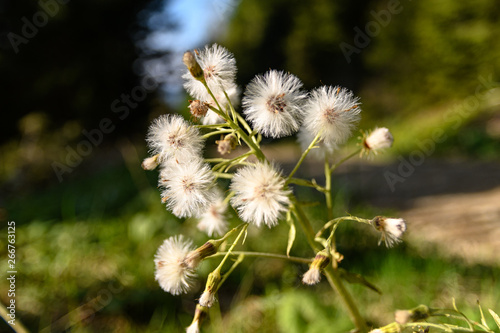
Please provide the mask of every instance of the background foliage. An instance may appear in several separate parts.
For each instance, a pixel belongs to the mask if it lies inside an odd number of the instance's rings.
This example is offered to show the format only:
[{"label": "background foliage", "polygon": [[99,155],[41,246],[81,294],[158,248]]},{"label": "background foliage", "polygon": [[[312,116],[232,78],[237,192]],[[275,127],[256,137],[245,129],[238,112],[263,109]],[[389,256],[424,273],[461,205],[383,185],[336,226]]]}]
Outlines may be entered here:
[{"label": "background foliage", "polygon": [[[99,146],[59,184],[51,166],[52,161],[63,161],[70,147],[83,140],[82,130],[96,128],[103,117],[114,117],[109,104],[141,83],[141,63],[145,59],[164,58],[169,51],[142,50],[140,41],[154,31],[147,23],[147,17],[168,5],[168,1],[121,1],[69,1],[16,55],[7,38],[9,32],[21,33],[23,16],[30,20],[41,8],[37,2],[4,1],[0,6],[1,27],[0,82],[3,120],[0,124],[0,221],[16,220],[19,272],[18,317],[34,332],[52,326],[52,331],[179,331],[189,324],[198,293],[176,298],[162,292],[153,279],[153,254],[166,236],[184,232],[199,244],[206,239],[194,230],[195,221],[179,221],[169,214],[160,203],[155,174],[142,172],[139,163],[146,154],[144,138],[150,119],[164,112],[185,112],[185,103],[178,107],[164,102],[161,91],[149,93]],[[455,111],[473,98],[479,86],[482,92],[499,85],[500,27],[496,0],[465,2],[446,0],[401,1],[402,12],[392,15],[390,20],[349,63],[339,46],[342,42],[354,45],[357,27],[363,31],[367,23],[376,20],[373,14],[387,9],[389,1],[354,1],[242,0],[236,5],[226,32],[213,38],[235,53],[238,65],[238,81],[243,86],[256,75],[272,68],[287,70],[301,78],[308,89],[324,84],[340,84],[356,91],[364,105],[362,128],[390,125],[397,143],[386,159],[409,155],[436,127],[446,132],[448,139],[437,146],[432,158],[459,157],[480,160],[498,160],[500,131],[498,89],[482,97],[474,109],[463,117]],[[423,303],[434,306],[449,306],[453,296],[466,314],[478,320],[475,299],[490,307],[499,306],[498,267],[474,264],[421,252],[418,244],[405,244],[392,251],[376,247],[376,236],[346,225],[340,250],[348,259],[348,269],[363,274],[384,292],[382,296],[359,286],[351,286],[363,312],[374,326],[391,321],[393,310]],[[227,331],[255,332],[322,332],[334,326],[336,333],[349,330],[351,325],[323,283],[311,290],[301,285],[299,277],[307,267],[253,258],[237,269],[219,297]],[[348,212],[361,216],[398,213],[369,205],[361,194],[340,186],[336,198],[336,215]],[[259,232],[259,242],[270,251],[283,252],[286,246],[286,225]],[[168,17],[154,29],[176,29],[175,22]],[[0,301],[5,304],[7,283],[3,279],[0,283]],[[312,206],[309,212],[321,219],[319,206]],[[0,240],[2,258],[6,252],[6,236]],[[488,88],[481,84],[481,77],[492,83]],[[200,275],[209,271],[211,263],[205,264]],[[214,326],[208,331],[217,329],[217,317],[212,315]],[[446,121],[446,114],[453,116],[456,121]],[[311,201],[308,191],[300,194]],[[303,249],[298,241],[297,253]]]}]

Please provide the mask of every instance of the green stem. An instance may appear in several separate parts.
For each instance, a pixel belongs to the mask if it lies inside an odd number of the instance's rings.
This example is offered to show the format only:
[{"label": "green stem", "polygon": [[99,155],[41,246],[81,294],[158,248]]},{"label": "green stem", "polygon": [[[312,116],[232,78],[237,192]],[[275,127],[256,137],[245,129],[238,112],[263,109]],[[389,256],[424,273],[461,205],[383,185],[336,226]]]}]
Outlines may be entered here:
[{"label": "green stem", "polygon": [[311,224],[305,213],[300,205],[296,200],[296,199],[292,197],[291,209],[294,213],[303,230],[306,237],[307,241],[315,253],[319,252],[320,250],[317,245],[317,244],[314,240],[314,232]]},{"label": "green stem", "polygon": [[[239,254],[238,258],[237,259],[233,264],[229,270],[223,275],[221,280],[218,285],[217,290],[218,291],[219,289],[223,284],[229,276],[234,270],[243,260],[245,256],[244,254]],[[234,252],[230,253],[233,254],[234,254]]]},{"label": "green stem", "polygon": [[343,284],[340,277],[337,272],[332,266],[328,266],[324,271],[324,275],[325,274],[331,286],[338,294],[342,300],[343,303],[348,312],[351,319],[354,323],[359,333],[368,333],[368,328],[357,307],[352,297]]},{"label": "green stem", "polygon": [[205,82],[205,87],[209,93],[216,103],[218,108],[209,108],[221,116],[227,122],[231,129],[233,129],[249,147],[259,160],[259,161],[263,162],[268,161],[260,148],[245,132],[245,131],[226,114],[222,110],[219,103],[206,83]]},{"label": "green stem", "polygon": [[310,187],[314,188],[320,192],[324,192],[326,189],[323,187],[319,185],[313,180],[314,181],[309,181],[304,179],[298,178],[294,178],[294,177],[289,179],[289,184],[296,184],[301,186]]},{"label": "green stem", "polygon": [[328,220],[334,219],[333,218],[333,210],[332,189],[331,187],[332,181],[330,166],[329,161],[327,155],[325,154],[324,166],[325,180],[325,189],[324,193],[326,202],[327,212],[327,216]]},{"label": "green stem", "polygon": [[207,133],[202,136],[203,139],[206,139],[212,136],[220,134],[232,133],[234,131],[231,129],[221,129],[223,130],[219,130]]},{"label": "green stem", "polygon": [[[359,333],[364,333],[369,332],[365,322],[360,313],[352,297],[343,284],[336,270],[334,270],[332,266],[328,266],[328,268],[324,270],[324,272],[332,288],[337,292],[349,314]],[[319,249],[314,241],[314,231],[307,217],[298,203],[294,201],[291,208],[295,213],[305,233],[307,241],[315,252],[315,253],[319,252]]]},{"label": "green stem", "polygon": [[360,153],[362,149],[360,147],[359,149],[355,151],[338,162],[332,165],[330,169],[330,173],[334,173],[332,172],[340,165],[349,159],[356,155]]},{"label": "green stem", "polygon": [[352,216],[342,216],[344,217],[339,217],[331,220],[329,221],[316,233],[315,238],[316,238],[320,237],[323,232],[332,226],[335,228],[342,222],[346,220],[348,220],[366,224],[371,225],[370,221],[372,221],[370,219],[358,218],[360,217]]},{"label": "green stem", "polygon": [[288,176],[286,180],[286,184],[288,184],[293,176],[301,165],[308,154],[315,146],[315,145],[319,140],[321,136],[321,132],[316,135],[316,136],[312,141],[308,147],[302,154],[299,160],[292,171],[291,172]]},{"label": "green stem", "polygon": [[[234,241],[231,246],[226,253],[224,257],[221,261],[218,266],[215,270],[221,270],[222,267],[229,256],[231,252],[238,242],[241,237],[245,232],[248,226],[248,223],[245,223],[235,228],[227,234],[234,232],[233,231],[236,229],[241,228],[241,229],[238,235]],[[228,236],[226,235],[224,238],[225,238]]]},{"label": "green stem", "polygon": [[[268,253],[262,252],[237,251],[236,251],[232,251],[229,255],[243,255],[251,257],[262,257],[287,260],[294,262],[308,264],[312,262],[312,259],[308,258],[304,258],[288,256],[279,254]],[[210,258],[225,255],[229,253],[227,252],[219,252],[207,258]]]}]

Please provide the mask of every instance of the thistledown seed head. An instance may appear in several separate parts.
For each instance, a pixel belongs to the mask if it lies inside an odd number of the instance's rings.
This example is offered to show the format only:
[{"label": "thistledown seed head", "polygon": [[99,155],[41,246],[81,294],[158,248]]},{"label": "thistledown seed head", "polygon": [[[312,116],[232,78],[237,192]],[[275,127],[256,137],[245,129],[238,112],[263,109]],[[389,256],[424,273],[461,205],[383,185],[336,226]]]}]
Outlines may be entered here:
[{"label": "thistledown seed head", "polygon": [[[208,86],[212,91],[215,94],[223,89],[227,92],[235,86],[235,80],[237,68],[234,56],[225,48],[216,44],[210,46],[206,46],[203,50],[194,52],[197,61],[202,68],[205,80]],[[209,96],[203,83],[193,77],[189,71],[188,71],[182,76],[185,81],[183,86],[190,95],[197,99],[208,102],[207,96]]]},{"label": "thistledown seed head", "polygon": [[390,148],[392,145],[394,140],[392,135],[388,129],[384,127],[380,127],[382,128],[377,128],[370,133],[365,139],[363,143],[365,149],[369,151],[377,152],[378,151],[386,148]]},{"label": "thistledown seed head", "polygon": [[303,119],[303,115],[302,106],[306,96],[305,92],[301,90],[302,84],[300,80],[294,75],[280,71],[272,70],[264,74],[256,76],[247,86],[242,103],[243,105],[243,112],[252,124],[254,129],[265,136],[276,138],[292,135],[299,129]]},{"label": "thistledown seed head", "polygon": [[198,225],[198,229],[205,232],[209,236],[221,236],[226,232],[228,228],[228,224],[226,216],[227,204],[224,200],[224,198],[221,190],[215,187],[214,187],[211,194],[212,200],[207,209],[200,217]]},{"label": "thistledown seed head", "polygon": [[189,217],[201,215],[209,206],[212,200],[211,195],[211,190],[215,178],[209,166],[200,158],[195,158],[183,163],[170,162],[160,171],[159,187],[163,188],[162,195],[162,200],[166,202],[168,208],[172,213],[178,217]]},{"label": "thistledown seed head", "polygon": [[179,161],[200,156],[203,148],[203,140],[199,133],[199,130],[191,125],[179,115],[163,115],[154,120],[148,131],[147,138],[147,142],[153,155],[159,154],[159,161],[163,163],[168,160],[172,160]]},{"label": "thistledown seed head", "polygon": [[187,293],[192,287],[194,283],[195,275],[194,271],[188,268],[184,261],[188,253],[194,249],[192,242],[184,239],[182,235],[171,237],[165,240],[162,245],[158,248],[154,261],[156,269],[155,272],[155,278],[163,290],[177,296],[182,293]]},{"label": "thistledown seed head", "polygon": [[359,98],[355,97],[351,91],[337,86],[322,86],[312,91],[304,107],[305,114],[304,121],[301,131],[306,131],[312,139],[319,133],[321,133],[321,139],[325,148],[329,151],[335,150],[338,146],[346,142],[360,119]]},{"label": "thistledown seed head", "polygon": [[245,167],[237,171],[232,180],[230,187],[235,194],[231,199],[231,203],[238,212],[241,219],[246,222],[252,223],[259,227],[263,224],[271,227],[277,224],[283,213],[287,210],[290,203],[289,195],[291,191],[285,188],[285,181],[275,169],[272,165],[260,162],[254,165]]}]

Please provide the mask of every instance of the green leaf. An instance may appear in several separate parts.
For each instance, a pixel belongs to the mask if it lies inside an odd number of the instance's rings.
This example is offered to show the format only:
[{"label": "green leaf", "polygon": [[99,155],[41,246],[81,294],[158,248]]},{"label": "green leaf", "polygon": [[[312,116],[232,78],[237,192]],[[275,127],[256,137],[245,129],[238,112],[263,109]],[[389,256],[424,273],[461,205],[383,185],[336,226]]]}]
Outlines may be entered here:
[{"label": "green leaf", "polygon": [[484,325],[489,331],[489,328],[487,324],[486,319],[485,319],[483,311],[480,305],[479,300],[477,302],[481,317],[481,321],[482,325]]},{"label": "green leaf", "polygon": [[376,292],[379,294],[382,294],[382,291],[377,287],[368,281],[361,275],[356,273],[352,273],[345,270],[346,269],[339,268],[338,270],[340,274],[341,277],[345,280],[350,283],[355,283],[363,285]]},{"label": "green leaf", "polygon": [[499,315],[494,312],[493,310],[489,309],[489,311],[494,320],[500,330],[500,319]]},{"label": "green leaf", "polygon": [[296,236],[296,228],[290,213],[288,213],[287,216],[287,220],[290,226],[290,229],[288,235],[288,241],[286,253],[288,257],[289,255],[292,247]]}]

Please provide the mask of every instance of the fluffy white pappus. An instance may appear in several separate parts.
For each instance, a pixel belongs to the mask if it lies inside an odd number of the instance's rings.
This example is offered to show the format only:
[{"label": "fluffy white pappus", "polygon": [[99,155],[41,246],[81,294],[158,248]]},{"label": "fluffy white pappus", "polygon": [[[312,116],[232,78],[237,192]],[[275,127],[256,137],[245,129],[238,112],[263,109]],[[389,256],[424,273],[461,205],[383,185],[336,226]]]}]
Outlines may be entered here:
[{"label": "fluffy white pappus", "polygon": [[200,332],[199,321],[193,321],[191,325],[186,328],[186,333],[198,333]]},{"label": "fluffy white pappus", "polygon": [[223,195],[220,189],[216,188],[212,188],[211,201],[206,211],[201,215],[197,226],[199,230],[204,231],[209,237],[216,236],[222,236],[228,229],[228,224],[226,216],[227,205],[224,201]]},{"label": "fluffy white pappus", "polygon": [[165,240],[162,245],[158,248],[154,261],[156,269],[155,272],[155,278],[163,290],[177,296],[182,293],[187,293],[193,285],[195,277],[196,276],[193,270],[189,269],[184,262],[186,255],[194,249],[192,242],[189,240],[184,239],[182,235],[171,237]]},{"label": "fluffy white pappus", "polygon": [[381,237],[379,241],[379,245],[383,240],[388,248],[389,248],[400,242],[402,236],[406,230],[406,221],[401,218],[391,218],[376,216],[371,222],[375,229],[381,232]]},{"label": "fluffy white pappus", "polygon": [[328,150],[332,150],[336,149],[338,145],[345,143],[360,119],[359,98],[355,97],[352,92],[345,88],[328,86],[323,86],[313,90],[304,106],[304,110],[305,114],[303,128],[310,133],[313,138],[321,131],[321,138],[325,146]]},{"label": "fluffy white pappus", "polygon": [[200,158],[196,158],[182,163],[169,163],[160,171],[159,187],[163,188],[162,195],[162,200],[166,201],[167,207],[172,213],[178,217],[186,217],[199,216],[207,209],[211,202],[211,191],[215,178],[209,166]]},{"label": "fluffy white pappus", "polygon": [[309,285],[313,285],[319,283],[321,279],[321,275],[320,270],[316,267],[311,267],[303,276],[302,282],[305,284]]},{"label": "fluffy white pappus", "polygon": [[392,135],[388,129],[384,127],[380,128],[377,128],[368,135],[364,141],[364,145],[366,149],[368,149],[372,151],[376,151],[382,149],[391,147],[394,139]]},{"label": "fluffy white pappus", "polygon": [[302,86],[301,82],[296,76],[282,71],[271,70],[262,75],[256,76],[248,85],[244,94],[242,103],[243,107],[243,112],[252,124],[253,128],[265,136],[277,138],[288,136],[294,133],[299,129],[303,119],[302,105],[307,95],[301,90]]},{"label": "fluffy white pappus", "polygon": [[233,177],[230,187],[235,194],[231,199],[231,204],[236,208],[241,219],[246,222],[252,223],[259,227],[264,224],[271,228],[276,225],[281,217],[283,212],[287,211],[290,202],[289,195],[291,191],[285,188],[285,181],[272,165],[265,163],[257,163],[257,164],[239,169]]},{"label": "fluffy white pappus", "polygon": [[199,304],[205,307],[211,308],[214,303],[215,303],[216,299],[214,293],[210,292],[205,290],[202,294],[199,300]]},{"label": "fluffy white pappus", "polygon": [[[237,69],[236,65],[236,61],[232,53],[231,53],[225,48],[216,44],[209,46],[207,46],[202,50],[194,52],[196,59],[203,71],[205,80],[210,89],[214,92],[223,89],[227,92],[235,85],[234,83]],[[188,93],[196,99],[205,100],[207,94],[205,86],[199,81],[194,78],[188,70],[183,76],[184,81],[184,87]]]},{"label": "fluffy white pappus", "polygon": [[203,139],[200,135],[199,130],[191,125],[179,115],[163,115],[154,120],[148,131],[147,137],[147,141],[153,155],[159,154],[161,163],[171,159],[177,160],[190,159],[201,155],[204,143]]}]

